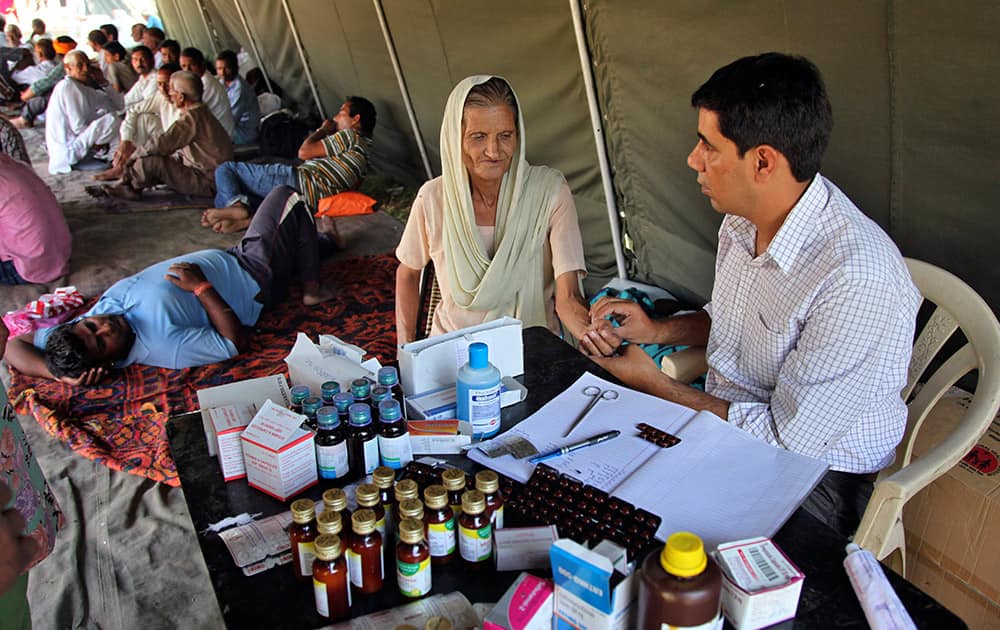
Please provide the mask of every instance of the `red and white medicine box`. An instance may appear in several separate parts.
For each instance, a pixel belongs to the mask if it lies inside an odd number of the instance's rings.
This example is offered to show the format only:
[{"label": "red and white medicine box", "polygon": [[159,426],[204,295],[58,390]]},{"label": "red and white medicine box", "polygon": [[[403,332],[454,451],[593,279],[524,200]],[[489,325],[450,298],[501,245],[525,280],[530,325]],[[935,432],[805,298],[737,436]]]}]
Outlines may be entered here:
[{"label": "red and white medicine box", "polygon": [[725,616],[737,630],[756,630],[794,617],[805,576],[769,538],[759,537],[720,544],[714,556],[723,572],[722,591],[722,606]]},{"label": "red and white medicine box", "polygon": [[209,415],[214,431],[219,462],[223,477],[226,482],[246,476],[242,446],[240,437],[245,428],[252,420],[257,410],[256,404],[232,404],[209,409]]},{"label": "red and white medicine box", "polygon": [[282,501],[315,484],[318,479],[314,443],[314,433],[299,426],[305,421],[305,417],[267,400],[243,432],[241,438],[248,485]]}]

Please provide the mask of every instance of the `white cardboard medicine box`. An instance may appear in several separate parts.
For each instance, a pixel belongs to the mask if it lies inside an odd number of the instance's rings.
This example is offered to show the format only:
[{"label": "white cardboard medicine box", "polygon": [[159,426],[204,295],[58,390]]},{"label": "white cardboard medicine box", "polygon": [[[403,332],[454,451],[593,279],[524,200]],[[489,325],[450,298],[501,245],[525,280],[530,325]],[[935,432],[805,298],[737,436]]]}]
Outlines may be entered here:
[{"label": "white cardboard medicine box", "polygon": [[[553,544],[550,551],[555,592],[555,602],[553,628],[560,630],[622,630],[633,627],[638,580],[632,571],[627,575],[615,570],[612,554],[599,553],[600,549],[590,550],[569,539],[560,539]],[[599,547],[622,550],[616,545],[605,541]]]},{"label": "white cardboard medicine box", "polygon": [[226,482],[246,476],[242,447],[241,436],[244,429],[250,423],[257,411],[256,405],[248,403],[227,405],[210,409],[209,413],[214,431],[218,458],[223,477]]},{"label": "white cardboard medicine box", "polygon": [[299,427],[306,418],[268,400],[256,414],[241,436],[248,485],[282,501],[317,483],[318,479],[313,432]]},{"label": "white cardboard medicine box", "polygon": [[759,537],[720,544],[713,554],[723,572],[722,589],[722,606],[725,616],[737,630],[753,630],[766,627],[794,617],[805,576],[769,538]]},{"label": "white cardboard medicine box", "polygon": [[238,381],[199,390],[197,394],[209,455],[217,456],[217,442],[214,425],[211,418],[210,410],[217,407],[235,404],[254,404],[258,410],[266,400],[271,400],[278,404],[286,407],[290,405],[290,394],[288,384],[284,376],[280,374]]}]

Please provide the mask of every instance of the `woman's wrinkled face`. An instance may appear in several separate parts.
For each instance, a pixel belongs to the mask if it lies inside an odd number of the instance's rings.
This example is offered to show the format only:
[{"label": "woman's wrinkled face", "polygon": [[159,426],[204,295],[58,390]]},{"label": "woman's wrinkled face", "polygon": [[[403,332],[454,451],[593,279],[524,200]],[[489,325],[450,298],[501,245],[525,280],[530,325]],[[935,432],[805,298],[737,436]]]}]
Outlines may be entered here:
[{"label": "woman's wrinkled face", "polygon": [[505,105],[489,107],[468,107],[463,110],[462,133],[462,151],[463,163],[471,179],[487,182],[499,181],[508,170],[517,148],[517,126],[513,110]]}]

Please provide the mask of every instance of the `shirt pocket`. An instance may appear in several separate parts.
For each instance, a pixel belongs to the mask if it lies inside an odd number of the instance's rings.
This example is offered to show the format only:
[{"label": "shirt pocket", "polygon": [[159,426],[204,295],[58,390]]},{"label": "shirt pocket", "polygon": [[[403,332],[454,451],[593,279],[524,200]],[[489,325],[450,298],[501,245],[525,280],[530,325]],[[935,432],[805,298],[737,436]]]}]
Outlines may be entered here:
[{"label": "shirt pocket", "polygon": [[794,329],[788,320],[765,308],[761,308],[751,313],[745,324],[743,351],[740,357],[741,370],[750,375],[761,386],[771,388],[775,386],[781,368],[788,354],[794,347],[795,334],[790,334]]}]

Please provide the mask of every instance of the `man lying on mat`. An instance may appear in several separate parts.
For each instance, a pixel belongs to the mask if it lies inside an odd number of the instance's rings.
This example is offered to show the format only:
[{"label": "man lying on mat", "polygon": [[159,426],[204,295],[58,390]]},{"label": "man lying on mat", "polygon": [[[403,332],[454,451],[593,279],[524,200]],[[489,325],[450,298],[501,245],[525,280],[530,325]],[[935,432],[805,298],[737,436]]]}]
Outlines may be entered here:
[{"label": "man lying on mat", "polygon": [[278,187],[264,199],[241,242],[228,250],[205,250],[160,262],[114,284],[86,314],[72,322],[18,337],[10,341],[4,356],[10,365],[23,373],[57,380],[74,385],[91,385],[100,381],[111,367],[124,367],[134,363],[174,369],[204,365],[233,357],[247,348],[247,327],[255,324],[262,310],[281,300],[294,272],[303,280],[303,305],[313,305],[332,299],[334,292],[319,285],[319,264],[317,234],[310,212],[299,194],[287,187]]}]

